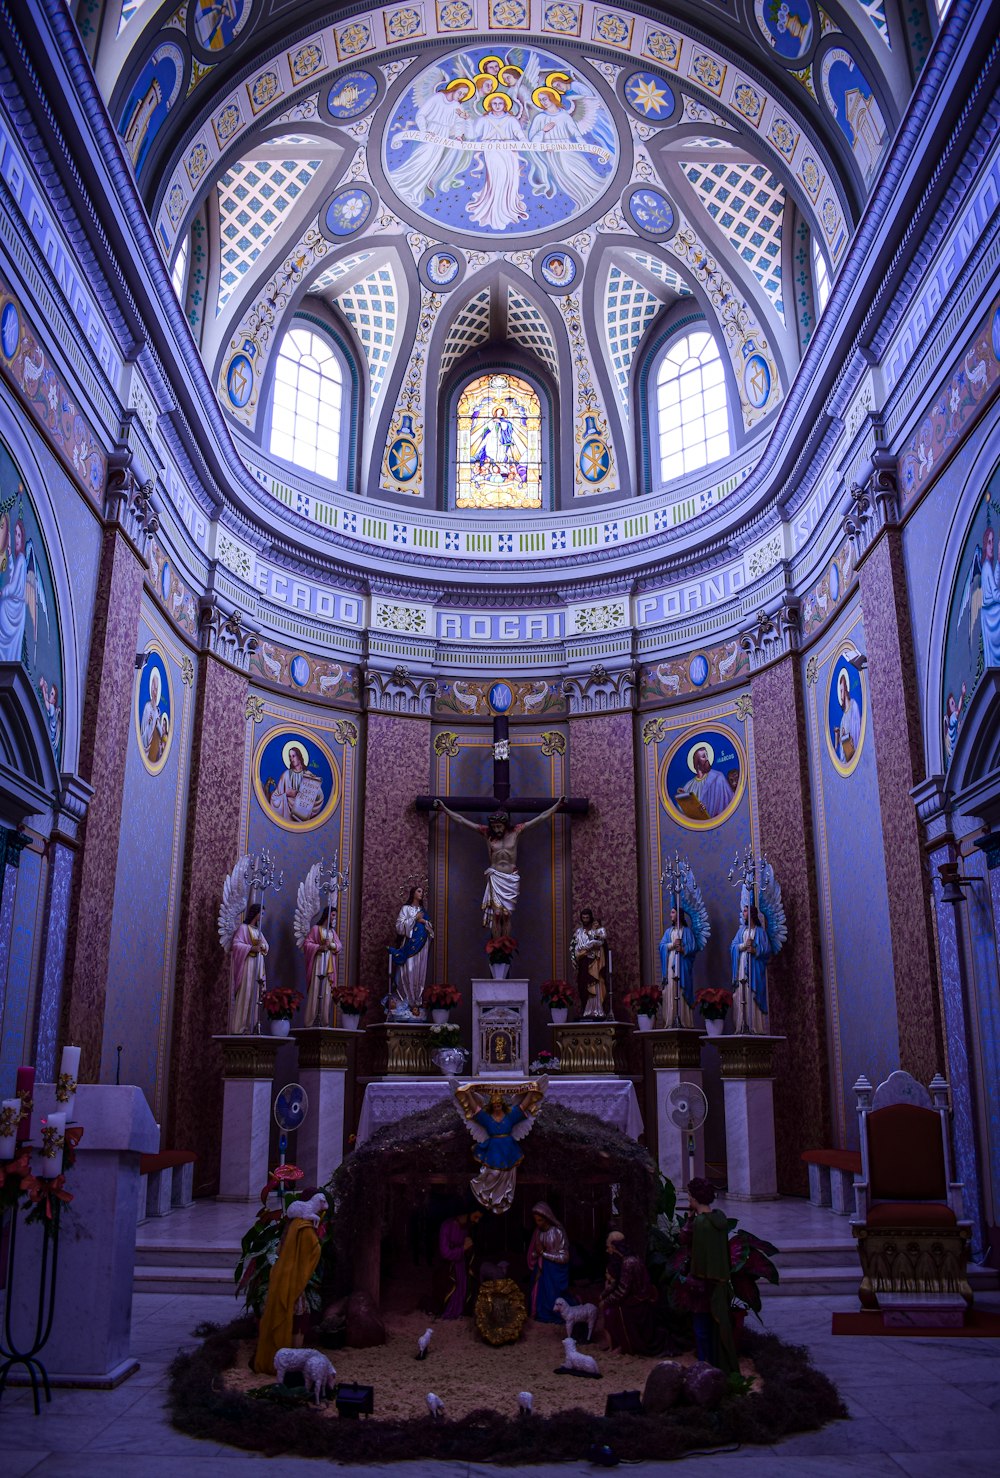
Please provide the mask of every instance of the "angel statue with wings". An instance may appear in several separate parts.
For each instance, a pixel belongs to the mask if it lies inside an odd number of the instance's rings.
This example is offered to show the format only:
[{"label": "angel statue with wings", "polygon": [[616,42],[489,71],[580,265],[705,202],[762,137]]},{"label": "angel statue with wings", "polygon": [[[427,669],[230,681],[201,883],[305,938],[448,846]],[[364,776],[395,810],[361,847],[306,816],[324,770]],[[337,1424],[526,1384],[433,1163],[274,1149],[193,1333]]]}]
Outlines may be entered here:
[{"label": "angel statue with wings", "polygon": [[305,1028],[332,1026],[333,1006],[332,993],[337,984],[339,955],[342,947],[334,922],[337,906],[338,890],[324,874],[323,864],[315,863],[299,885],[294,920],[294,932],[296,947],[304,951],[307,983],[304,1016]]},{"label": "angel statue with wings", "polygon": [[662,981],[669,991],[673,1004],[671,1027],[694,1028],[693,1010],[695,1001],[693,978],[695,956],[705,948],[711,932],[707,909],[701,891],[686,860],[681,860],[676,855],[673,863],[666,861],[660,880],[667,885],[671,902],[669,922],[659,942]]},{"label": "angel statue with wings", "polygon": [[260,859],[248,854],[241,858],[225,881],[218,922],[220,942],[229,958],[230,992],[228,1031],[231,1035],[250,1034],[257,1023],[259,1005],[266,988],[265,962],[269,947],[262,931],[263,904],[265,888],[280,886],[280,879],[275,883],[269,857],[264,853]]},{"label": "angel statue with wings", "polygon": [[768,1028],[767,965],[780,951],[787,938],[787,928],[780,887],[765,856],[761,858],[758,882],[753,854],[748,846],[741,869],[735,863],[729,878],[741,888],[739,924],[730,948],[735,1016],[735,1032],[743,1034],[765,1034]]},{"label": "angel statue with wings", "polygon": [[535,1116],[541,1107],[547,1086],[547,1078],[541,1078],[523,1085],[450,1082],[456,1107],[474,1141],[473,1154],[481,1167],[471,1183],[472,1194],[484,1208],[497,1214],[505,1213],[512,1204],[516,1182],[516,1171],[523,1158],[520,1143],[532,1129]]}]

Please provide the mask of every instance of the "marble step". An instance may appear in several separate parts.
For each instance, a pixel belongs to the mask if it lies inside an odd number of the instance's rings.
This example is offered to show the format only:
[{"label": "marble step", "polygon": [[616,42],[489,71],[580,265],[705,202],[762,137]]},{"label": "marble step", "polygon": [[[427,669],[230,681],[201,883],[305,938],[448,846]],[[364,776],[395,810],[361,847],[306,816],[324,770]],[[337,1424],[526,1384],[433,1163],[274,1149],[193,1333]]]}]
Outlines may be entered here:
[{"label": "marble step", "polygon": [[141,1235],[136,1245],[136,1269],[148,1267],[163,1269],[176,1268],[187,1269],[194,1266],[204,1269],[227,1269],[231,1276],[241,1252],[239,1242],[223,1243],[208,1247],[191,1243],[170,1243],[142,1242]]},{"label": "marble step", "polygon": [[205,1266],[195,1262],[184,1265],[158,1266],[154,1264],[137,1265],[134,1273],[133,1292],[178,1295],[206,1294],[215,1295],[232,1295],[234,1302],[234,1318],[237,1310],[234,1279],[235,1258],[226,1266]]}]

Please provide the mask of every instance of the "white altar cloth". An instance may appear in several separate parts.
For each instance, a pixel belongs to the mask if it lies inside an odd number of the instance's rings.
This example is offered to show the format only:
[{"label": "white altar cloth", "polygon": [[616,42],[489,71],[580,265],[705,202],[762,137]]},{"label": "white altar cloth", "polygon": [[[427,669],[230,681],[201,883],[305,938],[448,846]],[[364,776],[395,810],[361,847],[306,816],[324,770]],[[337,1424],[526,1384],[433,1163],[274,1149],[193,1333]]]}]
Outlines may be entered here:
[{"label": "white altar cloth", "polygon": [[[643,1121],[633,1083],[628,1080],[588,1078],[552,1077],[549,1082],[548,1094],[552,1099],[578,1112],[592,1114],[633,1139],[638,1139],[644,1128]],[[448,1098],[449,1087],[446,1079],[423,1078],[417,1079],[371,1083],[366,1086],[355,1142],[360,1144],[385,1125],[425,1110]]]}]

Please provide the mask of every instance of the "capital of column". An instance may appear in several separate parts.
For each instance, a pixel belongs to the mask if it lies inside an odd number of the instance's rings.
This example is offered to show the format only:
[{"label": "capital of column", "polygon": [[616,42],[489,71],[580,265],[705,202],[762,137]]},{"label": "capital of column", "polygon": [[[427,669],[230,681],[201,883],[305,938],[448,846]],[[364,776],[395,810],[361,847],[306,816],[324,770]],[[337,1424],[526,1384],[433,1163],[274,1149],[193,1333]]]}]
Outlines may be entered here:
[{"label": "capital of column", "polygon": [[201,602],[199,626],[201,648],[242,672],[248,673],[251,659],[259,644],[258,639],[243,622],[243,612],[237,607],[230,614],[208,598]]},{"label": "capital of column", "polygon": [[768,612],[766,608],[759,609],[752,625],[744,630],[739,637],[740,647],[748,656],[752,674],[797,650],[801,631],[801,617],[799,601],[786,595],[775,608]]},{"label": "capital of column", "polygon": [[105,489],[105,516],[110,523],[120,529],[143,561],[147,560],[149,543],[159,528],[159,518],[154,502],[154,485],[152,481],[140,481],[134,469],[132,450],[126,445],[120,444],[113,449],[108,461],[108,471]]},{"label": "capital of column", "polygon": [[562,686],[564,695],[569,699],[570,716],[634,709],[636,700],[636,673],[632,666],[611,673],[601,664],[595,664],[586,675],[571,675],[565,679]]},{"label": "capital of column", "polygon": [[263,1035],[242,1035],[218,1034],[213,1038],[222,1048],[224,1063],[224,1075],[226,1079],[269,1079],[273,1077],[276,1056],[279,1046],[287,1039]]},{"label": "capital of column", "polygon": [[713,1044],[719,1049],[720,1063],[720,1075],[722,1079],[769,1079],[774,1077],[774,1048],[787,1039],[783,1036],[772,1035],[728,1034],[713,1039]]},{"label": "capital of column", "polygon": [[432,701],[437,692],[437,680],[428,674],[413,673],[402,662],[387,672],[370,667],[365,674],[365,685],[368,711],[398,713],[424,717],[430,716]]},{"label": "capital of column", "polygon": [[86,817],[90,802],[94,793],[94,788],[71,772],[62,772],[61,777],[61,785],[56,812],[56,832],[62,840],[71,842],[75,840]]},{"label": "capital of column", "polygon": [[877,453],[873,459],[876,463],[874,471],[864,484],[852,484],[841,527],[851,543],[854,567],[858,568],[885,529],[897,527],[899,520],[899,501],[895,467],[887,462],[885,453]]},{"label": "capital of column", "polygon": [[946,777],[936,773],[910,790],[919,821],[930,844],[947,837],[951,831],[950,799],[946,787]]}]

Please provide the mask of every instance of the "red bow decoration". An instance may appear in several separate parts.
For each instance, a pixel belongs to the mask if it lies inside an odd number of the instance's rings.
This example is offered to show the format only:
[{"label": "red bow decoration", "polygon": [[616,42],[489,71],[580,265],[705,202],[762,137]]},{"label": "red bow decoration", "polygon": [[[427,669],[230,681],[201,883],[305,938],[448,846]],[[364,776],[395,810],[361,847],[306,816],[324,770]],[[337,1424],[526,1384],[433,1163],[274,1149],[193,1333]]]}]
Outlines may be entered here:
[{"label": "red bow decoration", "polygon": [[66,1126],[64,1133],[64,1166],[68,1169],[75,1165],[76,1156],[75,1152],[84,1132],[83,1125]]},{"label": "red bow decoration", "polygon": [[64,1189],[65,1176],[61,1174],[53,1179],[41,1179],[33,1175],[27,1175],[21,1185],[34,1207],[44,1208],[45,1220],[52,1220],[54,1202],[70,1203],[74,1195]]}]

